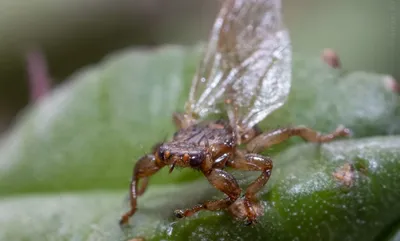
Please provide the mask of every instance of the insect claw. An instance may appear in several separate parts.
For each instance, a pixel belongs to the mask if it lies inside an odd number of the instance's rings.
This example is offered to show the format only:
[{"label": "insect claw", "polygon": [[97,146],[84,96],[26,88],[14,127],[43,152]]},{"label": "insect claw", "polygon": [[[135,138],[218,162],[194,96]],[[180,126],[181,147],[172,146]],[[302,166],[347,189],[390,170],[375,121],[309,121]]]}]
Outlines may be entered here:
[{"label": "insect claw", "polygon": [[249,218],[247,218],[244,224],[246,226],[250,226],[254,224],[257,224],[258,223],[257,219]]},{"label": "insect claw", "polygon": [[181,210],[175,210],[174,213],[177,218],[183,218],[184,216],[184,212]]},{"label": "insect claw", "polygon": [[340,134],[341,136],[345,136],[349,137],[353,136],[353,134],[352,130],[349,129],[342,125],[340,125],[337,127],[335,132],[341,133]]},{"label": "insect claw", "polygon": [[128,223],[127,220],[121,219],[119,221],[119,227],[123,230],[128,227],[130,227],[129,221]]},{"label": "insect claw", "polygon": [[253,221],[249,220],[246,220],[244,224],[245,226],[249,226],[253,224]]}]

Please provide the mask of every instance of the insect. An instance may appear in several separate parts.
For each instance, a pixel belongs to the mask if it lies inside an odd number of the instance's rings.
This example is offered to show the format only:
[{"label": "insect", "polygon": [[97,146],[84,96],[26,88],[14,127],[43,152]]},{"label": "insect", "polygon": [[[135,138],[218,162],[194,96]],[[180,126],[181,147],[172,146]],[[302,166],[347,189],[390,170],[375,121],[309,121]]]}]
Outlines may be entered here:
[{"label": "insect", "polygon": [[[120,224],[126,224],[137,209],[137,199],[146,190],[148,178],[164,167],[169,167],[171,173],[175,167],[189,167],[201,171],[211,185],[226,195],[224,199],[207,201],[191,208],[174,211],[178,218],[188,217],[203,209],[212,211],[226,209],[241,197],[242,190],[233,176],[224,169],[227,167],[247,171],[259,171],[261,175],[245,189],[242,201],[244,208],[240,208],[240,214],[250,224],[254,222],[259,214],[253,207],[257,201],[256,195],[269,180],[273,166],[272,159],[258,153],[293,136],[299,136],[308,141],[315,142],[328,142],[339,136],[348,136],[349,130],[341,126],[331,133],[325,135],[306,127],[294,127],[277,129],[271,132],[262,133],[257,124],[273,111],[283,105],[289,93],[291,80],[291,45],[289,35],[282,21],[280,0],[225,0],[222,5],[211,32],[210,38],[202,60],[194,77],[188,100],[185,106],[185,113],[174,113],[173,118],[178,130],[170,141],[157,145],[151,154],[141,157],[135,165],[130,186],[130,210],[121,216]],[[212,120],[206,119],[216,113],[225,114],[226,118]]]}]

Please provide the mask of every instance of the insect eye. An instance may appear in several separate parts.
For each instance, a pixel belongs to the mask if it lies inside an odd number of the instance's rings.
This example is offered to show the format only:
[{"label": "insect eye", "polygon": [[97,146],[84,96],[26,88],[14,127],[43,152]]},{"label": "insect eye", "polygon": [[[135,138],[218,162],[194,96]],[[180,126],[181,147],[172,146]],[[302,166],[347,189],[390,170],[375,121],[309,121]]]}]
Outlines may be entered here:
[{"label": "insect eye", "polygon": [[196,153],[198,154],[194,154],[190,155],[190,164],[192,167],[196,167],[200,166],[204,159],[204,155],[201,153]]},{"label": "insect eye", "polygon": [[159,149],[157,154],[160,159],[163,159],[164,158],[164,154],[165,150]]},{"label": "insect eye", "polygon": [[169,158],[171,154],[170,151],[167,150],[161,147],[160,147],[157,154],[160,159],[165,160]]}]

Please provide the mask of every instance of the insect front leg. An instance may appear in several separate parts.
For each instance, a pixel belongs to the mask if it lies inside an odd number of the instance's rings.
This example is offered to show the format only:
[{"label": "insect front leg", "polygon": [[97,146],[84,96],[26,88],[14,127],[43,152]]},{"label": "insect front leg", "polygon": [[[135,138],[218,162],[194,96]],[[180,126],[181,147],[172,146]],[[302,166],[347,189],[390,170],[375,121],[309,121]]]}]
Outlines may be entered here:
[{"label": "insect front leg", "polygon": [[214,211],[218,210],[225,209],[230,206],[233,202],[237,200],[241,193],[241,190],[236,180],[232,175],[225,171],[220,169],[211,169],[211,172],[204,172],[204,173],[208,180],[214,187],[227,195],[228,197],[224,199],[218,200],[207,201],[202,204],[196,206],[192,208],[184,210],[176,210],[175,215],[179,218],[188,217],[192,215],[201,210],[205,210]]},{"label": "insect front leg", "polygon": [[[128,223],[130,217],[133,216],[137,209],[137,197],[143,194],[146,189],[148,182],[148,177],[154,174],[164,166],[163,164],[157,163],[154,155],[146,155],[139,159],[134,168],[133,173],[132,180],[130,184],[130,210],[124,214],[122,216],[119,223],[123,225]],[[139,180],[143,181],[141,187],[139,187]]]},{"label": "insect front leg", "polygon": [[298,136],[309,142],[316,142],[318,143],[329,142],[340,136],[350,136],[350,130],[340,125],[335,131],[327,134],[322,134],[312,129],[301,126],[298,127],[286,128],[282,128],[269,132],[264,133],[257,136],[253,139],[247,144],[246,148],[249,152],[253,152],[258,153],[272,146],[280,143],[288,139],[293,136]]},{"label": "insect front leg", "polygon": [[255,221],[258,215],[256,210],[252,207],[259,201],[256,198],[256,194],[263,188],[268,181],[271,175],[273,164],[271,159],[258,154],[251,153],[247,154],[237,151],[235,159],[228,161],[227,165],[231,167],[239,170],[252,171],[261,171],[260,176],[253,182],[248,186],[245,192],[245,197],[244,204],[245,212],[244,216],[246,216],[249,224]]}]

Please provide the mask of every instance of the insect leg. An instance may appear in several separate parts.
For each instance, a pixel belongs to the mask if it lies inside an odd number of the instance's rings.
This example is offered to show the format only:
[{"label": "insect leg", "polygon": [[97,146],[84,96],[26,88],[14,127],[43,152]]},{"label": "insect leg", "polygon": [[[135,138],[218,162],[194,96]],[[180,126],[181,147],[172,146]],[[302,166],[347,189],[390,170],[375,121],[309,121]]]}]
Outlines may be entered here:
[{"label": "insect leg", "polygon": [[201,210],[207,210],[214,211],[224,209],[228,207],[240,196],[241,190],[237,182],[233,176],[227,172],[220,169],[212,169],[209,173],[205,174],[208,180],[214,187],[227,195],[228,197],[224,199],[218,200],[207,201],[202,204],[196,206],[192,208],[184,210],[176,210],[175,215],[179,218],[187,217],[192,215]]},{"label": "insect leg", "polygon": [[247,218],[249,223],[255,221],[258,215],[256,211],[253,207],[253,204],[256,204],[258,202],[255,196],[264,186],[268,181],[270,177],[273,166],[272,160],[270,158],[257,154],[251,153],[247,154],[237,151],[236,158],[227,162],[227,166],[240,170],[251,171],[261,171],[260,176],[253,182],[248,186],[245,192],[245,198],[244,202],[245,210]]},{"label": "insect leg", "polygon": [[[146,155],[139,159],[134,168],[133,173],[132,180],[130,186],[130,210],[124,214],[122,216],[119,223],[122,225],[128,223],[130,217],[133,216],[136,211],[137,207],[137,197],[143,194],[146,189],[148,182],[148,177],[154,174],[164,166],[158,163],[157,163],[154,155]],[[139,189],[139,181],[142,180],[143,182]]]},{"label": "insect leg", "polygon": [[350,130],[340,125],[335,131],[327,134],[322,134],[312,129],[302,126],[298,126],[300,127],[284,128],[278,129],[271,132],[268,132],[258,135],[247,144],[246,148],[249,152],[253,152],[258,153],[276,144],[278,144],[288,139],[293,136],[298,136],[309,142],[319,142],[317,143],[329,142],[338,137],[343,136],[350,136]]},{"label": "insect leg", "polygon": [[137,196],[141,196],[146,190],[148,185],[148,182],[149,178],[147,177],[145,177],[141,179],[141,184],[140,189],[137,190]]}]

